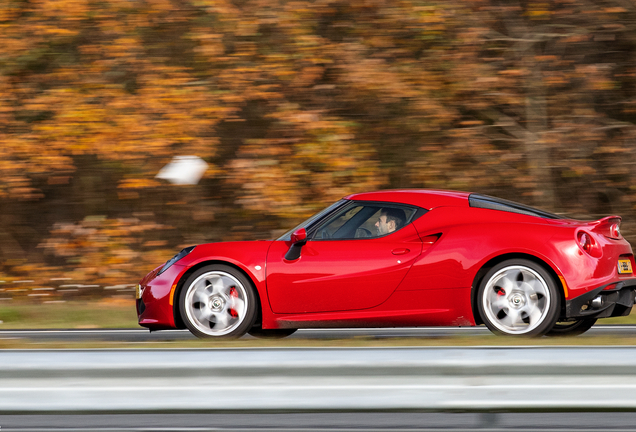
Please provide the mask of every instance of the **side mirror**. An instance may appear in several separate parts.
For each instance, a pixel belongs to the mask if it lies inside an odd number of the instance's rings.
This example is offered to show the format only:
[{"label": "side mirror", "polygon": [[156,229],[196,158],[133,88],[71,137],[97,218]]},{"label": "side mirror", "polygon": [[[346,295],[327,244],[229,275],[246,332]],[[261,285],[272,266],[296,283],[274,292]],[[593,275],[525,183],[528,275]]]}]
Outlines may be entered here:
[{"label": "side mirror", "polygon": [[294,231],[291,235],[291,240],[292,244],[296,244],[298,243],[305,242],[307,238],[307,236],[305,228],[299,228],[298,230]]},{"label": "side mirror", "polygon": [[288,251],[285,256],[285,261],[294,261],[300,258],[301,252],[302,247],[306,244],[307,240],[307,236],[305,228],[300,228],[292,233],[291,238],[292,243]]}]

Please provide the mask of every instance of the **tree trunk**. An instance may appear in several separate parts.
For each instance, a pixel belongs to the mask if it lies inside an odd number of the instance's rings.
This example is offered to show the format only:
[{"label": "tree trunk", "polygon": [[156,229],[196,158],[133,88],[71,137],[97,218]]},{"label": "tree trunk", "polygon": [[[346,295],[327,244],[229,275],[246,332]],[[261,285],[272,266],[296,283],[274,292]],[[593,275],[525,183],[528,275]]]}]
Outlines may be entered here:
[{"label": "tree trunk", "polygon": [[529,174],[535,179],[536,185],[534,199],[534,205],[555,212],[555,199],[554,184],[552,174],[550,149],[546,147],[542,139],[548,129],[547,102],[540,69],[535,59],[535,48],[533,47],[525,53],[525,61],[528,72],[526,80],[526,126],[527,132],[524,141],[525,153],[527,157]]}]

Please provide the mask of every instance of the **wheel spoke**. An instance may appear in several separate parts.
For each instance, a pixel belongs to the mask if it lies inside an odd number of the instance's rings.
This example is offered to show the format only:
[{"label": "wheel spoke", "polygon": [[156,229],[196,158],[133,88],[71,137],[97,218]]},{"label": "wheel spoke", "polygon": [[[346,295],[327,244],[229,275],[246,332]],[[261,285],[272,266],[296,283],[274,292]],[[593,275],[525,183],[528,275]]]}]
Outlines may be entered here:
[{"label": "wheel spoke", "polygon": [[237,297],[232,296],[230,301],[229,304],[229,309],[231,309],[235,311],[238,316],[238,317],[242,317],[244,313],[245,307],[245,302],[241,299]]},{"label": "wheel spoke", "polygon": [[210,321],[213,314],[211,310],[208,306],[204,304],[203,307],[195,308],[193,308],[193,312],[196,318],[199,322],[203,324],[208,325],[207,323]]},{"label": "wheel spoke", "polygon": [[528,315],[529,318],[530,316],[530,325],[532,326],[538,323],[541,318],[541,312],[539,308],[533,307]]},{"label": "wheel spoke", "polygon": [[497,303],[501,302],[502,300],[506,300],[504,296],[499,295],[495,289],[491,289],[487,294],[487,301],[491,306],[491,307]]},{"label": "wheel spoke", "polygon": [[194,303],[198,302],[206,305],[209,299],[209,295],[201,290],[198,290],[193,293],[193,303]]},{"label": "wheel spoke", "polygon": [[502,288],[504,291],[506,296],[511,292],[515,285],[515,283],[509,278],[507,274],[506,274],[494,283],[494,286]]},{"label": "wheel spoke", "polygon": [[194,290],[196,292],[197,292],[209,295],[211,293],[211,289],[210,284],[207,280],[203,279],[201,279],[195,283]]},{"label": "wheel spoke", "polygon": [[518,324],[522,323],[521,318],[519,311],[512,308],[509,308],[507,316],[502,319],[501,320],[502,323],[508,327],[515,328]]},{"label": "wheel spoke", "polygon": [[210,275],[201,280],[204,286],[203,290],[209,294],[210,296],[218,293],[223,287],[222,281],[220,275]]},{"label": "wheel spoke", "polygon": [[529,319],[529,325],[532,326],[536,324],[540,319],[542,314],[540,309],[538,307],[534,307],[529,305],[522,310],[528,315]]},{"label": "wheel spoke", "polygon": [[546,288],[542,282],[535,278],[527,282],[527,284],[529,288],[533,293],[543,295],[541,296],[546,296]]},{"label": "wheel spoke", "polygon": [[499,312],[501,310],[509,306],[509,304],[507,300],[503,297],[499,297],[497,300],[491,303],[491,308],[495,314]]},{"label": "wheel spoke", "polygon": [[215,330],[223,330],[227,328],[229,324],[230,318],[229,314],[225,310],[214,314],[215,320]]}]

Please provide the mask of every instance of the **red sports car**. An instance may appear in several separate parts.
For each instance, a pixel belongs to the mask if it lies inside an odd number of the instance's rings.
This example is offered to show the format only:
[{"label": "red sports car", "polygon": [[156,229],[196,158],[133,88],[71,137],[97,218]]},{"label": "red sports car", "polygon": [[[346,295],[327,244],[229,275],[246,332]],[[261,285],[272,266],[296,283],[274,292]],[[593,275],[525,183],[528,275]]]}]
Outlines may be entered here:
[{"label": "red sports car", "polygon": [[395,190],[353,194],[331,205],[276,240],[202,244],[186,248],[142,278],[137,291],[137,310],[140,325],[153,330],[186,327],[198,337],[239,337],[247,333],[261,337],[284,337],[299,328],[324,327],[476,326],[483,323],[494,333],[509,335],[577,335],[587,330],[600,318],[629,315],[635,300],[634,258],[630,244],[620,235],[620,216],[612,216],[590,222],[568,219],[517,203],[473,193],[427,190]]}]

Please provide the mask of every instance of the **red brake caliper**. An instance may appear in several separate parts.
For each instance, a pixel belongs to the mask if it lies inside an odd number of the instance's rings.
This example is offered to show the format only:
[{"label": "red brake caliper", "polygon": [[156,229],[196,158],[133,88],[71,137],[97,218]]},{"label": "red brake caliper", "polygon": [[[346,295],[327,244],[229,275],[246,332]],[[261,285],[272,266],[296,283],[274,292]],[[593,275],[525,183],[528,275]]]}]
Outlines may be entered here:
[{"label": "red brake caliper", "polygon": [[[238,298],[238,293],[235,287],[231,287],[229,294],[232,299]],[[229,311],[230,315],[234,318],[238,318],[238,314],[236,310],[232,308],[230,308]]]},{"label": "red brake caliper", "polygon": [[497,293],[498,296],[504,296],[505,294],[505,290],[502,288],[498,288]]}]

